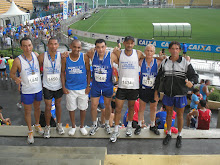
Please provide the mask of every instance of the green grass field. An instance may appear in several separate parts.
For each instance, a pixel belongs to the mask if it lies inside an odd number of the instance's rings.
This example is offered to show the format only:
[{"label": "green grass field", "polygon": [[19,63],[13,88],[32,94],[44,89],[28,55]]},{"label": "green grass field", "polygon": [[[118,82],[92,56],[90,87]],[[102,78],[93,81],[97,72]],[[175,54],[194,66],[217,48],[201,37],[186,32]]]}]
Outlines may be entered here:
[{"label": "green grass field", "polygon": [[[197,44],[195,43],[207,44],[220,45],[220,23],[219,18],[220,14],[220,10],[216,9],[190,9],[174,8],[160,9],[138,8],[124,9],[106,9],[100,10],[100,12],[92,15],[92,17],[84,21],[83,20],[71,25],[71,28],[77,29],[85,31],[123,36],[131,35],[136,38],[145,39],[152,39],[153,35],[153,27],[152,23],[178,23],[186,22],[192,24],[192,39],[184,37],[183,38],[175,37],[166,37],[165,39],[162,37],[155,37],[154,40],[164,40],[169,41],[176,40],[180,42],[192,43]],[[198,55],[202,58],[206,57],[210,59],[220,60],[220,55],[216,54],[210,55],[210,53],[201,53],[193,52],[189,54]]]}]

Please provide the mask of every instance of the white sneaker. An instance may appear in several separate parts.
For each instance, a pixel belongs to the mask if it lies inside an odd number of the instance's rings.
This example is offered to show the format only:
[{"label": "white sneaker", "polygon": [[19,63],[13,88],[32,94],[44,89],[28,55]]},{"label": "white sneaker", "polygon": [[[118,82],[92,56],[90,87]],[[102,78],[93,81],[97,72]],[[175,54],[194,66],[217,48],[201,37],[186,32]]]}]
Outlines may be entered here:
[{"label": "white sneaker", "polygon": [[21,107],[23,106],[19,103],[16,104],[19,109],[23,108]]},{"label": "white sneaker", "polygon": [[34,142],[33,131],[32,131],[28,133],[27,143],[29,144],[33,144]]},{"label": "white sneaker", "polygon": [[81,128],[80,127],[80,131],[83,136],[85,136],[89,133],[88,132],[85,127]]},{"label": "white sneaker", "polygon": [[59,135],[63,135],[65,132],[62,126],[62,123],[57,123],[56,129]]},{"label": "white sneaker", "polygon": [[77,128],[71,128],[68,133],[69,136],[74,136],[76,129]]},{"label": "white sneaker", "polygon": [[3,78],[0,79],[3,80]]},{"label": "white sneaker", "polygon": [[5,80],[7,81],[8,79],[6,76]]},{"label": "white sneaker", "polygon": [[50,126],[45,126],[44,134],[44,138],[50,138]]}]

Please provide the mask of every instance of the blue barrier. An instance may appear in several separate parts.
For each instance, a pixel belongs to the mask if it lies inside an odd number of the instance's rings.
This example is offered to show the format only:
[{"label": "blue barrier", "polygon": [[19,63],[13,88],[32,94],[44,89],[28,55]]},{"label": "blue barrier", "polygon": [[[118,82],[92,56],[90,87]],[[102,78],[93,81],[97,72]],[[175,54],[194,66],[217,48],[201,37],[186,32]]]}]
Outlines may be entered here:
[{"label": "blue barrier", "polygon": [[[211,53],[220,53],[220,45],[212,45],[200,44],[196,44],[186,43],[188,46],[188,51],[206,52]],[[137,39],[137,45],[144,46],[149,45],[147,44],[152,44],[156,47],[161,48],[168,48],[170,42],[168,41],[163,41],[149,40],[141,39]],[[182,44],[181,45],[182,47]]]}]

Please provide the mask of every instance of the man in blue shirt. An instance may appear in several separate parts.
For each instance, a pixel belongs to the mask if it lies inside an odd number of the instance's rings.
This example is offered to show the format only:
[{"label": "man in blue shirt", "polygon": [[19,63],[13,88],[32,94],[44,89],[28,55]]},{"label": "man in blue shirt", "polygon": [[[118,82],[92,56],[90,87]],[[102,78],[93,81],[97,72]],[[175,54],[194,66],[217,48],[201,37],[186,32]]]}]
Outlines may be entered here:
[{"label": "man in blue shirt", "polygon": [[188,48],[188,45],[185,43],[183,43],[183,48],[182,46],[183,52],[183,57],[186,57],[186,53]]},{"label": "man in blue shirt", "polygon": [[71,31],[70,27],[68,27],[68,38],[70,38],[72,34],[72,29]]}]

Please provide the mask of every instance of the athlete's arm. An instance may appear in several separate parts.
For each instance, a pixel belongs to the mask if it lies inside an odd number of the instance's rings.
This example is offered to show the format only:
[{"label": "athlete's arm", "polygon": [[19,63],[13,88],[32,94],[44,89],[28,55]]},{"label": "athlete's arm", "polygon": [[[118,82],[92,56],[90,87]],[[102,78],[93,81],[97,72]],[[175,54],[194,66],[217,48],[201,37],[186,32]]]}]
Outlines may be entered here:
[{"label": "athlete's arm", "polygon": [[117,56],[113,51],[111,54],[111,61],[113,65],[113,62],[117,64],[119,64],[119,56],[121,55]]},{"label": "athlete's arm", "polygon": [[145,58],[145,55],[139,50],[137,50],[138,58],[140,60]]},{"label": "athlete's arm", "polygon": [[69,92],[65,87],[65,76],[66,62],[66,58],[62,58],[61,61],[61,65],[62,63],[61,68],[61,79],[63,92],[64,94],[68,94]]},{"label": "athlete's arm", "polygon": [[90,89],[90,80],[91,76],[90,65],[88,56],[85,54],[84,55],[85,64],[86,68],[87,80],[87,86],[85,92],[87,95],[89,93]]},{"label": "athlete's arm", "polygon": [[38,56],[39,66],[42,67],[43,65],[44,57],[44,53],[42,53]]},{"label": "athlete's arm", "polygon": [[16,58],[15,59],[12,66],[10,73],[10,78],[12,78],[15,82],[16,84],[20,84],[21,82],[21,78],[16,76],[16,72],[18,71],[21,72],[21,67],[20,60],[18,57]]},{"label": "athlete's arm", "polygon": [[92,60],[94,55],[95,49],[93,48],[89,50],[86,54],[87,57]]}]

